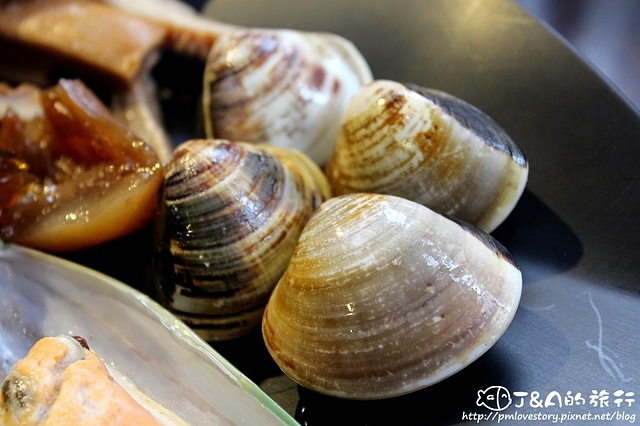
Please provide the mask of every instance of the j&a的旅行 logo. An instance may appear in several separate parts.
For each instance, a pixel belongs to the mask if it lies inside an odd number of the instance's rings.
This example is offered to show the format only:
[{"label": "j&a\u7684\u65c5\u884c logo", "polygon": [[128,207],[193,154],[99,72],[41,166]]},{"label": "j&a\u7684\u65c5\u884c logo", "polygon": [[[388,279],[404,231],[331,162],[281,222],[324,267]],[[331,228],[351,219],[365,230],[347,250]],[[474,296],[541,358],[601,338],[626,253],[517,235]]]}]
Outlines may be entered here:
[{"label": "j&a\u7684\u65c5\u884c logo", "polygon": [[[476,406],[488,409],[490,413],[474,412],[463,412],[462,420],[500,422],[508,420],[514,420],[530,422],[538,421],[558,423],[581,421],[607,422],[614,421],[622,421],[635,424],[636,416],[633,406],[635,402],[635,392],[623,389],[609,390],[604,389],[598,390],[594,389],[589,393],[575,392],[571,390],[561,393],[555,390],[544,393],[537,391],[509,391],[506,387],[497,385],[477,391]],[[566,412],[557,412],[557,408],[566,409]],[[505,411],[508,407],[514,407],[509,412]],[[520,412],[519,408],[528,409]]]},{"label": "j&a\u7684\u65c5\u884c logo", "polygon": [[478,397],[475,404],[480,407],[481,406],[493,411],[501,411],[509,407],[512,402],[511,394],[504,386],[492,386],[484,390],[479,390],[477,393]]},{"label": "j&a\u7684\u65c5\u884c logo", "polygon": [[477,391],[476,406],[484,407],[492,411],[502,411],[513,404],[517,409],[526,406],[534,408],[565,407],[587,405],[596,408],[629,408],[635,401],[635,392],[620,389],[614,391],[600,390],[592,390],[590,394],[568,391],[563,394],[557,391],[551,391],[544,395],[538,391],[527,392],[523,391],[510,392],[506,387],[497,385]]}]

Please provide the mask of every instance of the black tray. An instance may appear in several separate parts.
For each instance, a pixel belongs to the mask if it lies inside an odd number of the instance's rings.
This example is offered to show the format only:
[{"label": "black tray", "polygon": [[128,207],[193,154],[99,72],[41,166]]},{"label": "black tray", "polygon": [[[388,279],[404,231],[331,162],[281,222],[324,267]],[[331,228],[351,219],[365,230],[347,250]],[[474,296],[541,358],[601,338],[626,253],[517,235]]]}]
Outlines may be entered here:
[{"label": "black tray", "polygon": [[[521,147],[530,161],[530,176],[526,191],[509,219],[492,234],[509,249],[522,269],[524,282],[521,305],[509,330],[491,350],[463,371],[430,388],[405,396],[379,401],[352,401],[333,399],[299,387],[284,376],[270,358],[259,334],[212,346],[253,380],[301,423],[310,425],[363,424],[454,424],[467,421],[478,423],[477,413],[487,416],[482,423],[523,424],[550,424],[555,415],[569,423],[570,415],[612,416],[612,423],[629,424],[640,411],[640,224],[640,114],[625,99],[557,35],[509,0],[331,0],[321,1],[271,0],[217,0],[207,3],[191,1],[216,19],[239,25],[336,32],[354,42],[368,60],[375,78],[414,83],[446,91],[479,107],[500,123]],[[163,99],[166,123],[177,142],[201,135],[200,104],[202,63],[166,55],[154,72],[163,93],[171,95]],[[128,253],[147,251],[148,229],[138,234],[70,257],[144,290],[149,274],[140,257],[133,266]],[[499,411],[477,405],[479,393],[498,385],[512,397],[512,405]],[[544,399],[558,395],[549,406]]]}]

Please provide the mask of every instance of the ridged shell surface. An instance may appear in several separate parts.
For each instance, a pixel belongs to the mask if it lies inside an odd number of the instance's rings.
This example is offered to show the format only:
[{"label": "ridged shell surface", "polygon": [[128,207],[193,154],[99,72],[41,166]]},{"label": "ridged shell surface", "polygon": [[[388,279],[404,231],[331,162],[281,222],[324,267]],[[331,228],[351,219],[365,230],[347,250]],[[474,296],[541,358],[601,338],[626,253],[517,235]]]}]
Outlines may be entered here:
[{"label": "ridged shell surface", "polygon": [[524,190],[528,176],[528,164],[522,152],[515,143],[496,122],[472,105],[445,93],[416,86],[409,86],[386,80],[378,80],[362,88],[353,98],[345,112],[333,155],[327,166],[327,175],[335,195],[358,192],[391,194],[410,199],[437,211],[456,217],[489,232],[493,231],[512,211]]},{"label": "ridged shell surface", "polygon": [[341,118],[348,102],[362,85],[372,80],[371,71],[359,52],[350,42],[336,35],[325,33],[309,33],[287,30],[257,30],[248,29],[228,32],[218,38],[210,51],[205,68],[203,97],[205,127],[208,137],[212,137],[297,148],[319,164],[325,164],[332,152]]},{"label": "ridged shell surface", "polygon": [[303,154],[293,150],[245,143],[203,139],[185,142],[175,150],[166,170],[161,209],[156,220],[154,270],[159,300],[206,340],[227,340],[258,330],[263,310],[271,291],[284,271],[302,229],[313,212],[331,193],[322,171]]},{"label": "ridged shell surface", "polygon": [[484,232],[448,219],[415,202],[389,195],[352,194],[331,198],[318,209],[303,231],[288,267],[272,294],[264,314],[262,329],[266,346],[276,362],[286,374],[301,385],[318,392],[338,397],[356,399],[377,399],[404,394],[429,386],[464,368],[491,347],[506,330],[516,312],[521,293],[522,277],[505,248]]}]

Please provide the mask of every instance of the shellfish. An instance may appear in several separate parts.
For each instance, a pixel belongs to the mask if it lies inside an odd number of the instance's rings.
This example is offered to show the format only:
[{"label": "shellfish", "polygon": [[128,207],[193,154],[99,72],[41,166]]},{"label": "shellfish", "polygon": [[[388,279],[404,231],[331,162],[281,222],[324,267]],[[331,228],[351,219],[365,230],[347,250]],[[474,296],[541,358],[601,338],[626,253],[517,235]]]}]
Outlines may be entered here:
[{"label": "shellfish", "polygon": [[303,227],[313,212],[330,194],[328,183],[320,168],[303,154],[291,149],[222,140],[199,139],[186,142],[177,147],[166,169],[162,202],[155,230],[156,239],[154,261],[157,296],[162,303],[207,341],[232,339],[259,329],[262,313],[271,291],[284,271]]},{"label": "shellfish", "polygon": [[272,293],[263,317],[262,332],[268,350],[281,369],[298,384],[324,394],[351,399],[375,399],[405,394],[431,385],[455,373],[475,360],[496,342],[511,322],[520,300],[522,276],[506,249],[487,234],[462,222],[454,221],[412,201],[390,195],[368,194],[351,194],[331,198],[318,209],[303,231],[287,269]]},{"label": "shellfish", "polygon": [[335,195],[358,192],[369,192],[395,195],[410,199],[438,211],[471,223],[487,232],[493,231],[512,211],[524,190],[528,176],[528,162],[519,147],[495,121],[473,106],[451,95],[438,91],[386,80],[378,80],[362,88],[352,99],[344,115],[333,154],[327,166],[327,175]]},{"label": "shellfish", "polygon": [[361,86],[372,79],[368,66],[355,47],[343,38],[333,34],[323,33],[309,33],[287,30],[240,29],[221,35],[212,46],[205,68],[203,97],[205,129],[207,136],[252,142],[265,142],[273,145],[296,148],[319,164],[325,164],[332,152],[341,118],[349,100]]}]

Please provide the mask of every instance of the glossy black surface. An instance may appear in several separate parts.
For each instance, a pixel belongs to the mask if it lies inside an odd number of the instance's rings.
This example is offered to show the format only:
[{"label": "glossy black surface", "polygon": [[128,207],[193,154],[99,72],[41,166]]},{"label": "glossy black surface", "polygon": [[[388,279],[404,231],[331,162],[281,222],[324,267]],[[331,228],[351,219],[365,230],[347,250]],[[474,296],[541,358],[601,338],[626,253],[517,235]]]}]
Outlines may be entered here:
[{"label": "glossy black surface", "polygon": [[[509,249],[523,270],[524,287],[521,305],[512,326],[493,349],[467,369],[436,386],[406,397],[374,402],[337,401],[300,388],[296,418],[306,424],[333,424],[344,421],[354,424],[383,424],[390,420],[448,424],[462,421],[463,412],[483,411],[476,406],[477,392],[495,384],[513,391],[540,392],[543,398],[551,391],[585,395],[587,405],[568,407],[520,407],[519,413],[580,413],[606,411],[588,404],[591,391],[633,391],[640,401],[640,332],[639,236],[640,191],[640,118],[625,100],[569,47],[511,1],[499,0],[472,2],[464,0],[418,1],[400,0],[300,2],[296,1],[214,0],[206,11],[218,19],[246,26],[284,27],[335,32],[353,41],[368,60],[375,77],[411,82],[445,91],[475,105],[500,123],[522,148],[531,164],[529,186],[512,215],[493,235]],[[640,413],[637,401],[626,412]],[[513,407],[502,413],[514,413]]]},{"label": "glossy black surface", "polygon": [[[430,388],[406,396],[380,401],[347,401],[326,397],[298,387],[282,375],[265,350],[260,335],[213,346],[304,424],[456,424],[470,413],[494,413],[477,405],[478,392],[499,384],[513,393],[528,392],[523,408],[512,405],[501,414],[604,414],[617,410],[628,415],[640,415],[640,224],[640,118],[639,113],[568,46],[510,0],[333,0],[325,1],[267,0],[214,0],[205,11],[220,20],[247,26],[278,27],[335,32],[353,41],[370,63],[375,77],[415,83],[450,93],[480,108],[500,124],[522,148],[530,163],[530,177],[525,193],[511,216],[493,234],[512,254],[523,271],[524,285],[521,305],[509,330],[491,350],[463,371]],[[165,57],[154,72],[168,96],[163,101],[167,125],[178,141],[201,134],[199,100],[202,64],[179,58]],[[76,254],[78,259],[134,285],[144,287],[146,271],[139,263],[135,270],[127,267],[127,247],[143,252],[145,234],[108,246],[109,258],[92,253]],[[542,400],[554,390],[564,396],[582,394],[584,405],[536,407],[531,394],[538,391]],[[608,408],[591,404],[591,392],[609,392]],[[633,392],[635,402],[614,404],[614,391]],[[532,424],[523,419],[501,424]]]}]

